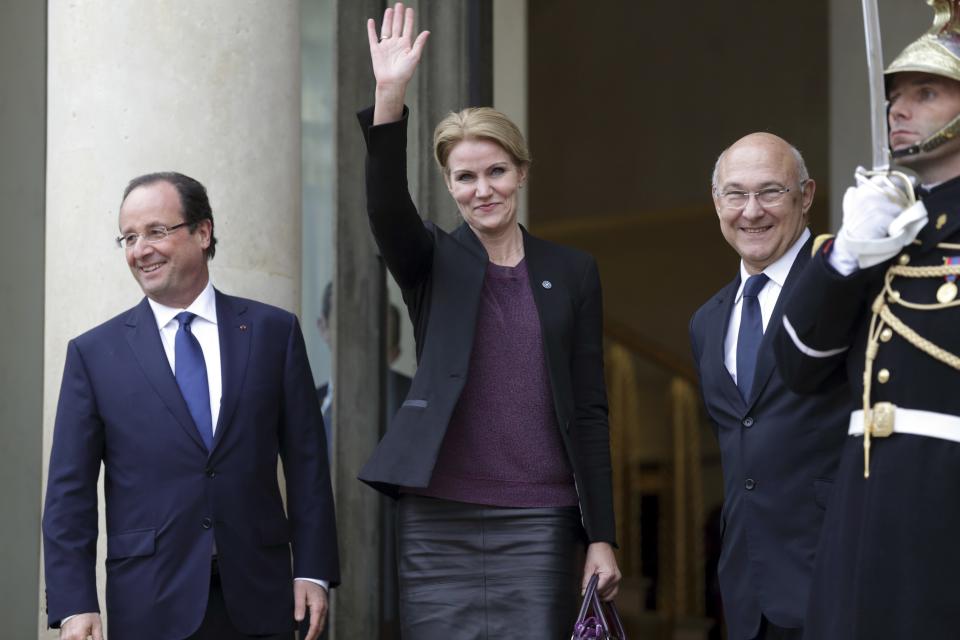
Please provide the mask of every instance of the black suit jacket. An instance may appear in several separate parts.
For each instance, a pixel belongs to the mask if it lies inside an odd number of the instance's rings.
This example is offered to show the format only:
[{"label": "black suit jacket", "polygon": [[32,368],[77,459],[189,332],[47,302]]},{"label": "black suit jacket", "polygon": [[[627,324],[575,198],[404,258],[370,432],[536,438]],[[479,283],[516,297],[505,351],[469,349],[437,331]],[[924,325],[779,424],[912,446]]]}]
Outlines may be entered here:
[{"label": "black suit jacket", "polygon": [[[399,285],[413,323],[418,365],[409,393],[382,440],[360,473],[360,479],[393,496],[400,486],[427,487],[447,426],[465,383],[488,256],[474,232],[465,223],[449,234],[420,218],[406,187],[406,110],[401,121],[372,127],[372,108],[359,114],[367,146],[367,205],[372,230],[386,264]],[[602,304],[598,271],[594,260],[588,254],[539,239],[523,231],[527,269],[540,319],[557,422],[573,472],[588,541],[615,542],[612,496],[607,409],[602,356]]]},{"label": "black suit jacket", "polygon": [[690,323],[691,343],[706,408],[720,445],[725,497],[722,518],[722,551],[718,570],[730,638],[738,640],[755,638],[762,614],[779,626],[791,628],[802,627],[814,557],[827,500],[832,485],[851,407],[847,385],[841,381],[820,396],[803,397],[787,389],[775,364],[772,343],[781,325],[782,310],[801,269],[809,261],[810,241],[799,252],[770,319],[760,349],[751,397],[744,400],[724,364],[724,340],[740,280],[739,275],[696,312]]}]

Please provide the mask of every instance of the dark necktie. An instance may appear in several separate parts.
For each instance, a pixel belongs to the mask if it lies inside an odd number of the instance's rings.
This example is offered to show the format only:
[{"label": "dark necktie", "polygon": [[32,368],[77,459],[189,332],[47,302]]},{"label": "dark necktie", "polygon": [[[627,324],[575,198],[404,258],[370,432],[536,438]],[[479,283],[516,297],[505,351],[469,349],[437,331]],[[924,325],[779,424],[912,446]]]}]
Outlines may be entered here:
[{"label": "dark necktie", "polygon": [[765,274],[761,273],[749,277],[744,285],[742,308],[738,338],[736,360],[737,384],[742,396],[745,400],[749,399],[754,379],[759,347],[763,337],[763,326],[760,306],[757,296],[768,280]]},{"label": "dark necktie", "polygon": [[190,326],[196,315],[185,311],[176,315],[179,325],[175,340],[175,378],[191,415],[208,450],[212,449],[213,436],[209,389],[204,356],[199,342],[192,332]]}]

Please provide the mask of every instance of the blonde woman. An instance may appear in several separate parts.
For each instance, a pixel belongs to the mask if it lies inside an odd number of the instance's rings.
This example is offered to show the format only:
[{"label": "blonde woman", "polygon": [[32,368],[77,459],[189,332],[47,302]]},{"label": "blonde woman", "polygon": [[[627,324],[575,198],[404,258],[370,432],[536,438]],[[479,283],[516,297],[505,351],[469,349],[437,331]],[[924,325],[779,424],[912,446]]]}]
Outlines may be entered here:
[{"label": "blonde woman", "polygon": [[404,637],[418,640],[517,637],[556,638],[569,634],[576,611],[578,591],[594,573],[600,574],[600,594],[607,599],[614,597],[621,576],[613,553],[614,533],[606,394],[603,375],[601,290],[596,263],[589,255],[532,237],[517,221],[518,194],[528,178],[531,157],[521,133],[505,115],[485,107],[449,114],[435,129],[435,156],[464,223],[450,234],[422,220],[406,189],[406,88],[417,66],[429,32],[414,37],[414,11],[399,4],[386,10],[379,35],[372,19],[368,23],[371,58],[377,83],[375,106],[359,114],[367,148],[367,200],[371,228],[386,263],[401,289],[414,325],[418,365],[409,395],[359,477],[398,500],[398,553],[401,625]]}]

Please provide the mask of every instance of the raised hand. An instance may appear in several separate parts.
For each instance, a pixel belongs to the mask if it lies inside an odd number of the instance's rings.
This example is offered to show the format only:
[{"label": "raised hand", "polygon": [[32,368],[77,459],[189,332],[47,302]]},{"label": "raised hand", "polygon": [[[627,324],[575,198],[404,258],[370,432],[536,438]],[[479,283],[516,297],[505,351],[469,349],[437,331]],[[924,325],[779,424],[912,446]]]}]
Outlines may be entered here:
[{"label": "raised hand", "polygon": [[857,186],[848,188],[843,199],[843,222],[828,259],[836,271],[845,276],[861,268],[868,268],[892,258],[914,239],[927,220],[927,213],[922,201],[915,201],[910,186],[905,184],[906,176],[897,181],[886,174],[879,174],[858,168],[855,174]]},{"label": "raised hand", "polygon": [[429,31],[423,31],[413,40],[415,12],[412,8],[405,8],[399,1],[394,7],[385,9],[379,37],[377,36],[376,25],[373,19],[368,19],[367,26],[372,66],[377,85],[374,118],[374,125],[397,120],[401,117],[406,87],[414,73],[429,35]]}]

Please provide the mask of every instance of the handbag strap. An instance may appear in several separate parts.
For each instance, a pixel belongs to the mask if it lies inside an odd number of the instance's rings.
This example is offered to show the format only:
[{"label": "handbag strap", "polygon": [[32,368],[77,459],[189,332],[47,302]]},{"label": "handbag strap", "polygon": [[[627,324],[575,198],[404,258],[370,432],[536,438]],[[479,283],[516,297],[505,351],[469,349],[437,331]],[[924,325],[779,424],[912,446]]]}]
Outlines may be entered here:
[{"label": "handbag strap", "polygon": [[577,619],[576,620],[576,624],[582,623],[585,621],[596,596],[596,589],[598,584],[599,576],[595,573],[590,579],[588,583]]},{"label": "handbag strap", "polygon": [[608,631],[612,631],[616,640],[627,640],[626,632],[615,604],[612,600],[603,604],[605,604],[613,624],[613,628],[608,627]]},{"label": "handbag strap", "polygon": [[628,640],[619,614],[613,601],[606,603],[602,601],[597,593],[597,588],[599,581],[599,574],[594,574],[589,581],[578,616],[576,620],[575,626],[584,623],[592,609],[608,638],[614,638],[618,640]]}]

